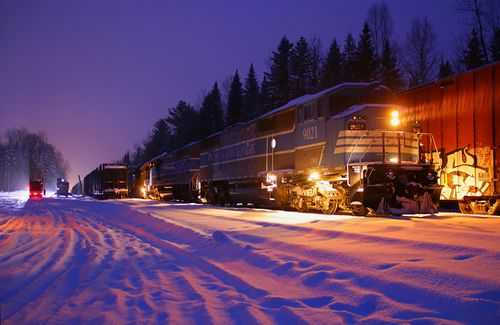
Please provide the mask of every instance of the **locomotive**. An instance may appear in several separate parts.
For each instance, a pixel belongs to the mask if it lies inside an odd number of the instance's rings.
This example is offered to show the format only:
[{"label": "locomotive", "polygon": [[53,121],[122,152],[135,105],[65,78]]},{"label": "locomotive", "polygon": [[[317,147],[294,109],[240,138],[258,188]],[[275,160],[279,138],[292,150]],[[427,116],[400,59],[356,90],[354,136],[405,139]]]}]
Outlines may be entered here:
[{"label": "locomotive", "polygon": [[128,167],[123,164],[102,164],[84,177],[84,194],[90,196],[101,199],[119,199],[128,197]]},{"label": "locomotive", "polygon": [[[392,104],[392,93],[378,82],[365,83],[344,83],[317,93],[303,96],[247,122],[235,124],[198,142],[192,143],[172,153],[162,155],[141,166],[141,173],[149,176],[145,185],[145,196],[155,196],[159,198],[197,200],[214,204],[250,203],[260,205],[265,204],[302,211],[315,210],[330,214],[340,210],[349,210],[356,215],[364,215],[370,212],[398,214],[403,213],[431,213],[437,211],[441,188],[432,159],[435,145],[431,134],[419,133],[418,125],[408,125],[403,117],[405,108]],[[170,193],[163,196],[154,193]]]},{"label": "locomotive", "polygon": [[199,199],[200,188],[199,171],[200,142],[195,142],[169,153],[164,153],[152,159],[139,168],[138,175],[138,181],[140,183],[140,196],[144,198],[170,200],[195,201]]}]

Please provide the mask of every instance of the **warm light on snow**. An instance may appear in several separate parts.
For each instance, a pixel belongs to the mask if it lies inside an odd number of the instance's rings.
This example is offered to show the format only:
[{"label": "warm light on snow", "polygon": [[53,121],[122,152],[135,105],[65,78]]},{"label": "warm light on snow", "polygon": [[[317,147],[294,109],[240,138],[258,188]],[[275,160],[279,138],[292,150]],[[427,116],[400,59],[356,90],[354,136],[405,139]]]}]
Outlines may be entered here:
[{"label": "warm light on snow", "polygon": [[169,203],[147,200],[99,200],[49,197],[18,207],[18,203],[27,200],[27,193],[0,193],[0,294],[3,318],[8,324],[43,323],[96,323],[249,324],[430,323],[460,323],[495,324],[498,320],[500,289],[499,261],[500,218],[479,218],[454,214],[424,215],[385,218],[319,214],[249,208],[223,208],[198,204]]}]

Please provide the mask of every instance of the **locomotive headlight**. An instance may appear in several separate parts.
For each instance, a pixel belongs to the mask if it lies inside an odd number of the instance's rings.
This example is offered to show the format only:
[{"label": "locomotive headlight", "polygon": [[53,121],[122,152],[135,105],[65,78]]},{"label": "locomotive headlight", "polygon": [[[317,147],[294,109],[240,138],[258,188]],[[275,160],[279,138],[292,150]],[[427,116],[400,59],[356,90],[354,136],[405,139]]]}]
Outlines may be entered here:
[{"label": "locomotive headlight", "polygon": [[392,163],[398,163],[399,161],[398,157],[392,157],[388,160]]},{"label": "locomotive headlight", "polygon": [[310,181],[316,181],[320,180],[320,176],[319,172],[315,171],[314,171],[309,174],[308,179]]},{"label": "locomotive headlight", "polygon": [[395,110],[391,112],[391,116],[390,123],[391,126],[395,127],[399,126],[401,122],[400,121],[400,116],[399,111]]}]

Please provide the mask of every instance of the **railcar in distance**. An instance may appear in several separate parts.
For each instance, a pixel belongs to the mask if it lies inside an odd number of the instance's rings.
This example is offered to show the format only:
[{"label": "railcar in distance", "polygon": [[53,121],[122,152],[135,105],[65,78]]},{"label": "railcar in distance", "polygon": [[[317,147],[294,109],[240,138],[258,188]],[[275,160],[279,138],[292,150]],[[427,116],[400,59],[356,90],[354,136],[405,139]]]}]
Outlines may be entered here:
[{"label": "railcar in distance", "polygon": [[42,199],[45,195],[46,192],[43,181],[41,179],[38,179],[34,180],[30,180],[29,185],[29,198],[32,199]]},{"label": "railcar in distance", "polygon": [[93,197],[100,199],[122,199],[128,197],[128,169],[127,165],[121,164],[101,164],[100,166],[84,177],[84,194]]}]

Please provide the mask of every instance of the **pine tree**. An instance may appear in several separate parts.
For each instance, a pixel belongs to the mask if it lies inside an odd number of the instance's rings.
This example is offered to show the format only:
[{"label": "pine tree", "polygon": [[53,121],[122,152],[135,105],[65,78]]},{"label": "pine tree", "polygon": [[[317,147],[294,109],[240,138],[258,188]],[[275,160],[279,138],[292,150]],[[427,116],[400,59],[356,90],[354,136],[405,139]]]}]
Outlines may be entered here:
[{"label": "pine tree", "polygon": [[496,27],[493,32],[493,36],[490,47],[491,57],[491,58],[493,62],[498,61],[500,61],[500,27]]},{"label": "pine tree", "polygon": [[264,76],[261,85],[261,90],[259,96],[259,104],[258,115],[264,114],[265,113],[273,109],[274,108],[273,103],[271,92],[270,85],[266,77],[267,76]]},{"label": "pine tree", "polygon": [[130,165],[131,162],[130,153],[128,150],[123,156],[121,160],[121,163],[128,165]]},{"label": "pine tree", "polygon": [[224,115],[222,106],[221,95],[218,86],[217,82],[215,82],[213,87],[209,94],[206,95],[201,106],[200,111],[201,134],[203,137],[209,135],[222,129],[224,125]]},{"label": "pine tree", "polygon": [[342,82],[342,73],[343,57],[337,42],[336,39],[334,39],[329,49],[325,64],[324,64],[321,76],[321,85],[322,89],[328,88],[336,85]]},{"label": "pine tree", "polygon": [[355,79],[359,81],[369,81],[374,79],[376,74],[377,68],[377,60],[374,48],[370,29],[367,23],[365,21],[360,37],[357,48],[356,56]]},{"label": "pine tree", "polygon": [[387,39],[384,43],[380,65],[380,81],[385,85],[394,90],[399,90],[403,87],[404,83],[401,73],[399,69],[398,62],[395,51]]},{"label": "pine tree", "polygon": [[481,66],[486,63],[486,60],[481,49],[480,41],[477,33],[474,27],[471,32],[467,47],[464,51],[462,59],[462,63],[463,63],[467,70],[476,68]]},{"label": "pine tree", "polygon": [[451,76],[453,74],[453,70],[451,65],[449,61],[441,59],[440,65],[439,68],[438,78],[441,79]]},{"label": "pine tree", "polygon": [[164,119],[159,119],[155,124],[149,137],[144,143],[144,147],[143,158],[145,161],[151,159],[156,156],[162,153],[171,149],[174,144],[172,142],[172,136],[170,128],[166,120]]},{"label": "pine tree", "polygon": [[271,63],[270,72],[265,74],[269,82],[269,88],[271,97],[271,101],[273,105],[279,106],[287,102],[290,98],[290,92],[289,88],[290,78],[289,69],[291,52],[294,45],[284,36],[280,42],[277,51],[273,51],[271,58]]},{"label": "pine tree", "polygon": [[139,165],[145,162],[146,160],[144,157],[144,149],[142,145],[136,145],[133,155],[132,161],[134,165]]},{"label": "pine tree", "polygon": [[320,88],[321,72],[322,60],[323,62],[322,53],[321,42],[319,38],[313,37],[309,43],[311,64],[310,62],[310,79],[309,79],[306,92],[311,93],[317,92]]},{"label": "pine tree", "polygon": [[174,108],[170,109],[170,113],[168,118],[165,120],[173,127],[173,136],[174,142],[173,147],[177,148],[196,140],[200,137],[199,130],[200,125],[199,118],[199,114],[194,107],[190,105],[186,102],[181,100]]},{"label": "pine tree", "polygon": [[243,94],[244,119],[248,120],[255,117],[258,113],[259,97],[259,86],[256,77],[253,64],[251,64],[246,78],[245,83]]},{"label": "pine tree", "polygon": [[342,80],[342,82],[347,82],[354,81],[355,79],[356,57],[356,53],[357,51],[355,41],[351,33],[349,33],[346,38],[344,45],[343,54]]},{"label": "pine tree", "polygon": [[238,72],[237,70],[233,77],[231,84],[228,98],[227,109],[227,118],[226,125],[231,125],[235,123],[241,122],[243,119],[243,114],[242,110],[243,106],[243,94],[242,86]]},{"label": "pine tree", "polygon": [[304,37],[300,37],[300,38],[292,50],[290,58],[290,98],[294,98],[299,97],[305,94],[307,89],[308,82],[311,78],[311,55],[308,43]]}]

